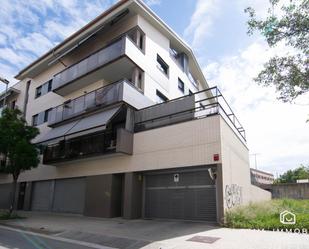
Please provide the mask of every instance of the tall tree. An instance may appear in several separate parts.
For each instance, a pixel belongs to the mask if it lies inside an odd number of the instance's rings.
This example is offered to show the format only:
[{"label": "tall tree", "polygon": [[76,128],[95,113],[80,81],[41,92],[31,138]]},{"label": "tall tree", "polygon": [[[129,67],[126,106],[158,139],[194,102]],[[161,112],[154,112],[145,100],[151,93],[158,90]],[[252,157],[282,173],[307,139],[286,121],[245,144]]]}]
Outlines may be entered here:
[{"label": "tall tree", "polygon": [[13,179],[12,186],[12,193],[10,203],[10,215],[14,209],[15,203],[15,194],[17,185],[17,181],[20,174],[22,172],[38,166],[39,162],[38,151],[35,145],[31,143],[31,140],[35,138],[39,134],[39,130],[36,128],[28,125],[22,115],[21,111],[16,109],[4,109],[0,118],[0,154],[3,159],[0,165],[0,172],[4,173],[11,174]]},{"label": "tall tree", "polygon": [[287,4],[283,4],[281,0],[270,0],[271,6],[268,11],[268,16],[262,20],[258,19],[254,9],[250,7],[244,10],[249,14],[248,27],[248,32],[251,36],[254,31],[259,31],[265,38],[269,46],[274,47],[283,41],[287,47],[292,48],[293,52],[288,53],[284,56],[273,56],[264,66],[264,68],[254,80],[258,83],[265,86],[275,86],[280,95],[279,99],[285,102],[292,102],[297,97],[309,91],[309,0],[290,0]]}]

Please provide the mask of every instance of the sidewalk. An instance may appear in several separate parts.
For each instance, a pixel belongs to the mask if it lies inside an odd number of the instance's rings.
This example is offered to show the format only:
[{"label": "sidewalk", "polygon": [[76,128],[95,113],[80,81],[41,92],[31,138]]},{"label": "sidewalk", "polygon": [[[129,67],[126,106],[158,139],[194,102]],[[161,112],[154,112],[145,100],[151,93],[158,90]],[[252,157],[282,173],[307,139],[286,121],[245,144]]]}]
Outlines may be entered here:
[{"label": "sidewalk", "polygon": [[[266,232],[250,230],[240,230],[216,227],[205,223],[178,221],[136,220],[126,220],[118,218],[112,219],[91,218],[79,216],[26,212],[20,213],[20,215],[28,218],[25,219],[5,221],[1,221],[0,225],[5,225],[11,227],[45,234],[55,237],[87,242],[113,248],[126,249],[135,249],[139,248],[148,249],[204,249],[288,249],[309,249],[309,235],[304,235],[292,234],[281,232]],[[200,242],[189,241],[193,239]],[[202,243],[206,241],[214,243]]]}]

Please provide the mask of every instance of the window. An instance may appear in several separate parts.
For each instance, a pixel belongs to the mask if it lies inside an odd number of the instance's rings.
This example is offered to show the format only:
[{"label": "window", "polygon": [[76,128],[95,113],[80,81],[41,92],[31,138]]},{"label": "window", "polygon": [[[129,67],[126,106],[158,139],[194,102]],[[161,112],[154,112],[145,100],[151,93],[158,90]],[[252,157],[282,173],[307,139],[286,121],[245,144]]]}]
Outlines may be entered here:
[{"label": "window", "polygon": [[40,115],[37,114],[33,116],[32,119],[32,124],[33,126],[37,126],[38,124],[38,116]]},{"label": "window", "polygon": [[49,109],[48,109],[33,116],[32,119],[32,124],[33,126],[37,126],[42,124],[46,122],[48,122],[49,117],[51,114],[52,108],[51,108]]},{"label": "window", "polygon": [[139,48],[144,52],[145,45],[144,47],[145,34],[138,28],[134,28],[134,29],[128,32],[127,34],[130,39],[135,43],[135,45]]},{"label": "window", "polygon": [[44,112],[44,122],[48,122],[48,120],[50,113],[52,109],[51,108],[47,110]]},{"label": "window", "polygon": [[15,100],[11,102],[11,108],[14,109],[16,108],[16,100]]},{"label": "window", "polygon": [[168,98],[158,90],[156,90],[157,99],[157,103],[162,103],[168,101]]},{"label": "window", "polygon": [[36,88],[35,98],[37,98],[41,96],[42,94],[42,86],[40,86]]},{"label": "window", "polygon": [[52,82],[53,80],[52,79],[47,82],[36,88],[35,98],[37,98],[46,94],[51,91],[52,91]]},{"label": "window", "polygon": [[157,66],[159,69],[161,71],[168,76],[169,72],[169,67],[162,58],[158,55],[157,56]]},{"label": "window", "polygon": [[178,77],[178,88],[183,94],[185,90],[185,87],[184,82],[180,79]]},{"label": "window", "polygon": [[52,89],[52,79],[47,82],[48,86],[48,91],[49,93]]}]

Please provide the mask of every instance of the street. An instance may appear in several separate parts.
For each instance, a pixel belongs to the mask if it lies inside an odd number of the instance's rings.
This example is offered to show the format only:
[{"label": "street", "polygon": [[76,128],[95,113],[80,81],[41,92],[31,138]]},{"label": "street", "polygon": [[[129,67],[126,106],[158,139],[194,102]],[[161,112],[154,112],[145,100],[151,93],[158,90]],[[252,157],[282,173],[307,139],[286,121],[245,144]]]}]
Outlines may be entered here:
[{"label": "street", "polygon": [[98,246],[89,246],[81,245],[77,242],[67,242],[62,239],[56,238],[52,238],[49,236],[34,235],[33,233],[23,232],[11,230],[0,228],[0,249],[58,249],[84,249],[99,248],[104,249],[104,248],[108,249],[108,247]]}]

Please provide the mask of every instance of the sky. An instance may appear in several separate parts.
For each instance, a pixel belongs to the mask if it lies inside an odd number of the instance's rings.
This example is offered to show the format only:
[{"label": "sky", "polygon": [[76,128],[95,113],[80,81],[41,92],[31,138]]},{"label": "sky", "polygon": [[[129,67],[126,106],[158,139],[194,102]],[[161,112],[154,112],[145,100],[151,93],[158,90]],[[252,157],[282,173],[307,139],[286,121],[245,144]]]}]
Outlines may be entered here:
[{"label": "sky", "polygon": [[[267,88],[257,85],[253,80],[270,56],[283,54],[288,50],[283,43],[271,50],[259,34],[248,36],[246,23],[248,16],[244,13],[244,9],[249,6],[253,7],[257,12],[258,17],[265,17],[268,6],[268,0],[144,0],[158,16],[159,16],[180,36],[192,47],[210,86],[219,86],[230,105],[246,130],[251,167],[272,172],[276,176],[289,169],[295,168],[302,164],[309,165],[309,122],[305,123],[309,114],[309,94],[296,100],[294,104],[282,103],[276,99],[278,95],[273,88]],[[118,0],[12,0],[1,0],[0,17],[0,75],[15,83],[14,76],[23,68],[108,8]],[[5,88],[0,85],[0,91]]]}]

